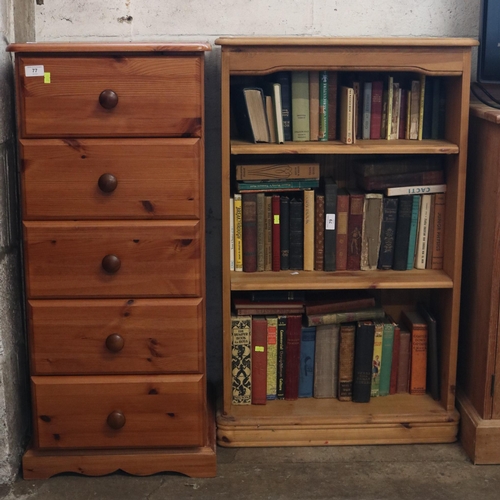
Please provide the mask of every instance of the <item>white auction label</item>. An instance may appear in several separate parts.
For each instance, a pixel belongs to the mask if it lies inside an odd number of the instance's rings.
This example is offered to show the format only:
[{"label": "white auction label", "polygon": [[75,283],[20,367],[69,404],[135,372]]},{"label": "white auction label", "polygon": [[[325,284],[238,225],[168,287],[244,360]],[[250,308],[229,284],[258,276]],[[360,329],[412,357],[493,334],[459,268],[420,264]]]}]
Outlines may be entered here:
[{"label": "white auction label", "polygon": [[326,214],[325,221],[325,229],[328,230],[335,230],[335,215],[337,214]]},{"label": "white auction label", "polygon": [[28,77],[40,76],[44,76],[44,66],[42,65],[31,65],[29,66],[25,66],[25,76]]}]

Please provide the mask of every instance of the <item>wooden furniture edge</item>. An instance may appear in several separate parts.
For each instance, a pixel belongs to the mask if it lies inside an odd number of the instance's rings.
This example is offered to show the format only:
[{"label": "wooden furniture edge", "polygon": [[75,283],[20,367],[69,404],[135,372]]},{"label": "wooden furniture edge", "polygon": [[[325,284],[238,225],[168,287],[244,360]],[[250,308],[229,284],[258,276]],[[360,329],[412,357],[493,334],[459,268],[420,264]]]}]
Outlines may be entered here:
[{"label": "wooden furniture edge", "polygon": [[477,101],[471,100],[470,107],[470,115],[479,118],[484,119],[491,122],[495,124],[500,124],[500,109],[493,108],[485,104],[483,104]]},{"label": "wooden furniture edge", "polygon": [[211,45],[207,42],[183,42],[153,43],[147,42],[95,43],[73,42],[69,43],[61,42],[53,42],[49,43],[41,42],[36,42],[32,43],[13,43],[8,45],[6,50],[10,52],[29,53],[78,53],[87,52],[91,53],[124,52],[195,52],[212,51]]}]

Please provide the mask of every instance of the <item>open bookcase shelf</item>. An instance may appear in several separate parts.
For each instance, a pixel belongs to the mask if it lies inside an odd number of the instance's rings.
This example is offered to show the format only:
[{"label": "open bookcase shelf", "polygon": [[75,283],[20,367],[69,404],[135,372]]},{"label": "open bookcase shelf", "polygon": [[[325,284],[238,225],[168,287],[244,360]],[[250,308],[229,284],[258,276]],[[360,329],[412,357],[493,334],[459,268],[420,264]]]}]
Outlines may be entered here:
[{"label": "open bookcase shelf", "polygon": [[[222,51],[222,165],[223,373],[223,392],[217,415],[217,440],[221,446],[288,446],[451,442],[456,439],[459,417],[455,407],[455,393],[462,257],[471,49],[477,42],[471,39],[401,39],[287,37],[283,38],[239,38],[227,37],[216,40]],[[357,155],[367,158],[390,155],[442,155],[446,181],[446,202],[443,270],[308,271],[242,272],[230,270],[230,197],[234,195],[235,164],[273,162],[319,162],[322,177],[334,177],[341,187],[351,187],[353,165]],[[398,322],[403,311],[414,309],[419,301],[432,306],[439,328],[439,378],[440,392],[436,401],[428,394],[419,396],[402,393],[372,398],[368,404],[310,397],[293,400],[270,400],[264,405],[233,405],[232,390],[232,341],[231,322],[233,298],[257,291],[303,291],[316,294],[336,290],[364,290],[374,294],[387,312]],[[231,81],[254,76],[262,77],[280,71],[320,71],[402,73],[443,77],[446,102],[443,136],[436,140],[358,140],[350,146],[338,140],[276,143],[250,143],[232,137],[230,98]]]}]

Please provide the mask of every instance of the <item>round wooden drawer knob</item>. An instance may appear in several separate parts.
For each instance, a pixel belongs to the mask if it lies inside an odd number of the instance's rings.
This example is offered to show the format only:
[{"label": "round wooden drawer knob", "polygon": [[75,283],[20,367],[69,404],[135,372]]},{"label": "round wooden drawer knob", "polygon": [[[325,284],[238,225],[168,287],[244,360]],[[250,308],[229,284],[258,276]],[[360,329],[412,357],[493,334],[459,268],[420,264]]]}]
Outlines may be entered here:
[{"label": "round wooden drawer knob", "polygon": [[119,270],[121,266],[121,262],[119,258],[115,255],[111,254],[105,256],[102,260],[102,267],[106,272],[111,273],[115,273]]},{"label": "round wooden drawer knob", "polygon": [[106,339],[106,347],[109,351],[114,352],[118,352],[122,350],[124,346],[124,339],[118,334],[110,334]]},{"label": "round wooden drawer knob", "polygon": [[125,425],[126,421],[126,419],[123,413],[119,410],[115,410],[108,415],[107,419],[107,423],[109,427],[116,430],[120,429]]},{"label": "round wooden drawer knob", "polygon": [[98,180],[98,186],[101,191],[105,193],[109,193],[113,192],[116,188],[118,183],[117,179],[114,175],[107,173],[105,173],[100,176]]},{"label": "round wooden drawer knob", "polygon": [[118,97],[116,93],[112,90],[109,89],[103,90],[99,96],[99,102],[102,107],[106,109],[112,109],[117,106],[118,101]]}]

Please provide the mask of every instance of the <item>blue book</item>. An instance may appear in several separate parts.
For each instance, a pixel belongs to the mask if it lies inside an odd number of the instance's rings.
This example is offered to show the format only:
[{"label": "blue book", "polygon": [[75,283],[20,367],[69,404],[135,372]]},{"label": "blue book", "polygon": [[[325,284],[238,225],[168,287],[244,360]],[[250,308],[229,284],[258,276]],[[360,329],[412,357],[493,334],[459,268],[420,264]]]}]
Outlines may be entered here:
[{"label": "blue book", "polygon": [[316,327],[301,327],[300,362],[299,389],[299,397],[313,397],[314,377],[315,342],[316,334]]},{"label": "blue book", "polygon": [[419,217],[421,195],[414,195],[413,198],[412,211],[411,215],[410,230],[408,250],[407,269],[408,270],[414,269],[415,248],[417,236],[418,221]]}]

